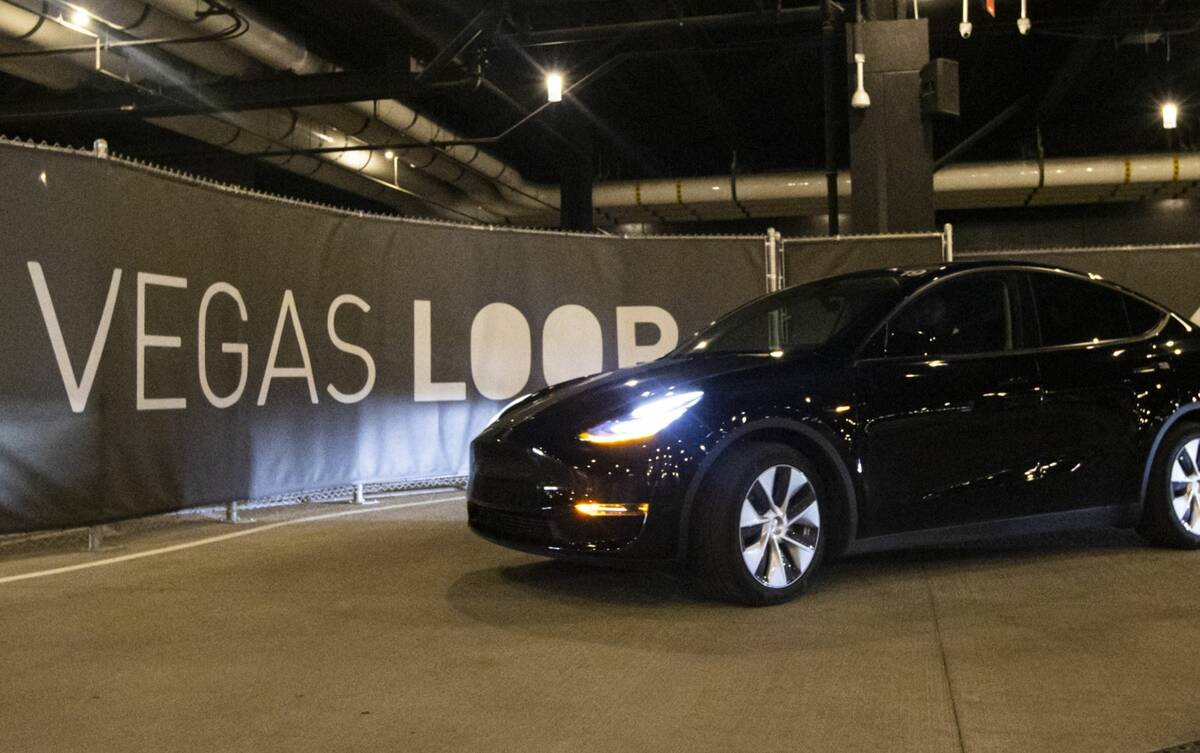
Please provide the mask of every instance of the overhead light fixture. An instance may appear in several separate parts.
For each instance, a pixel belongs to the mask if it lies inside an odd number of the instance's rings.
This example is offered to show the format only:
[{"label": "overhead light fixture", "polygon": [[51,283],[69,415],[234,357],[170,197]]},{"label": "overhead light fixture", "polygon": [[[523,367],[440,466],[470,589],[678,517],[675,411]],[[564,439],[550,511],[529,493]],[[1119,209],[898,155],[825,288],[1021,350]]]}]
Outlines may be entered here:
[{"label": "overhead light fixture", "polygon": [[91,21],[91,16],[87,11],[82,8],[75,8],[71,10],[69,19],[71,24],[80,27],[86,27],[90,25]]},{"label": "overhead light fixture", "polygon": [[1021,0],[1021,7],[1020,16],[1017,22],[1017,29],[1021,35],[1027,35],[1031,28],[1031,22],[1027,14],[1027,0]]},{"label": "overhead light fixture", "polygon": [[865,88],[864,68],[866,59],[865,53],[855,53],[854,58],[856,69],[856,73],[857,87],[851,97],[850,106],[856,109],[865,109],[869,107],[871,103],[870,97]]},{"label": "overhead light fixture", "polygon": [[970,38],[973,30],[973,26],[969,19],[969,0],[963,0],[962,7],[962,21],[959,26],[960,34],[964,40]]},{"label": "overhead light fixture", "polygon": [[1178,107],[1176,103],[1168,101],[1162,105],[1161,111],[1162,115],[1163,129],[1170,130],[1177,128],[1178,112]]},{"label": "overhead light fixture", "polygon": [[548,103],[557,103],[562,101],[564,85],[564,78],[561,73],[551,72],[546,75],[546,86]]}]

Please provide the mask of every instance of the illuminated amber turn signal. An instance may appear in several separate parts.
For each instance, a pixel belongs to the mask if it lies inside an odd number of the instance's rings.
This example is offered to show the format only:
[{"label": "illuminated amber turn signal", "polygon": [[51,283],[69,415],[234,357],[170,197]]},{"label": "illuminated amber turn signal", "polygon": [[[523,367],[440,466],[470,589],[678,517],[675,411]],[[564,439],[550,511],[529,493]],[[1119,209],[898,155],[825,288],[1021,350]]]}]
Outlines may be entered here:
[{"label": "illuminated amber turn signal", "polygon": [[605,503],[592,500],[582,500],[574,505],[576,511],[583,515],[591,517],[622,516],[645,516],[648,512],[649,507],[648,503],[633,504]]}]

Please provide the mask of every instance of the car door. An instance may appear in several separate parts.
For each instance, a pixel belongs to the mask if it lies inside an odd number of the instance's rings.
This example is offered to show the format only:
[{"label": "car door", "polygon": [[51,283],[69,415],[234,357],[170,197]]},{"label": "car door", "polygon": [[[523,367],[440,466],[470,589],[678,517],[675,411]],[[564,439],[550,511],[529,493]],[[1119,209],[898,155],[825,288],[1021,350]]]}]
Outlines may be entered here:
[{"label": "car door", "polygon": [[1047,506],[1056,511],[1132,503],[1136,498],[1142,460],[1138,451],[1139,417],[1135,392],[1152,389],[1167,362],[1157,356],[1147,338],[1132,337],[1131,319],[1138,323],[1139,333],[1156,328],[1166,314],[1146,316],[1147,305],[1112,288],[1067,273],[1031,271],[1027,276],[1037,315],[1041,344],[1038,359],[1043,380],[1046,423],[1044,438],[1045,451],[1037,467]]},{"label": "car door", "polygon": [[891,534],[1019,515],[1029,511],[1031,500],[1023,482],[1026,471],[1038,455],[1039,389],[1037,356],[1025,348],[1026,328],[1019,273],[979,270],[952,275],[920,290],[889,319],[871,345],[882,350],[856,364],[862,398],[859,455],[865,496],[860,531],[863,536]]}]

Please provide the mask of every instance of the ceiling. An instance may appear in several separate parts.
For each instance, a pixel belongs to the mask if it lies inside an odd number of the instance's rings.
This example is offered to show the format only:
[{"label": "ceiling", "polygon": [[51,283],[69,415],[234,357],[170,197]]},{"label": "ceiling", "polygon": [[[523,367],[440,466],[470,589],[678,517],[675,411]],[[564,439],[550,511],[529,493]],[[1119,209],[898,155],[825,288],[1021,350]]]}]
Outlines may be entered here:
[{"label": "ceiling", "polygon": [[[554,134],[579,135],[563,120],[567,107],[578,107],[594,144],[594,168],[598,181],[728,174],[735,157],[740,173],[816,169],[825,162],[820,20],[773,23],[774,0],[350,0],[244,0],[238,3],[294,34],[314,52],[348,70],[398,69],[429,63],[481,13],[490,9],[473,43],[432,78],[451,85],[429,87],[404,99],[411,108],[469,138],[498,135],[545,102],[544,71],[563,70],[569,84],[590,76],[569,104],[547,108],[487,149],[536,182],[558,183],[563,155]],[[998,18],[989,18],[981,0],[970,0],[974,33],[967,41],[958,36],[961,6],[957,0],[921,0],[921,13],[930,20],[932,54],[960,62],[961,118],[936,122],[934,152],[941,155],[1019,100],[1024,106],[959,159],[1014,160],[1038,153],[1058,157],[1196,150],[1200,120],[1200,4],[1188,0],[1028,0],[1033,27],[1026,37],[1016,31],[1019,0],[997,0]],[[289,193],[339,200],[336,189],[320,188],[246,158],[198,160],[188,140],[119,115],[84,119],[45,118],[0,126],[7,134],[81,145],[103,135],[116,151]],[[530,32],[659,19],[762,11],[763,19],[745,26],[597,35],[595,39],[558,44],[530,44]],[[37,86],[5,75],[0,78],[0,108],[41,96]],[[1180,129],[1163,130],[1158,106],[1169,97],[1181,105]],[[785,10],[814,5],[813,0],[787,0],[777,5]],[[845,128],[838,138],[840,164],[847,165]],[[838,112],[845,110],[845,94],[839,86]],[[92,81],[88,86],[113,87],[112,82]],[[846,54],[839,35],[837,60]]]}]

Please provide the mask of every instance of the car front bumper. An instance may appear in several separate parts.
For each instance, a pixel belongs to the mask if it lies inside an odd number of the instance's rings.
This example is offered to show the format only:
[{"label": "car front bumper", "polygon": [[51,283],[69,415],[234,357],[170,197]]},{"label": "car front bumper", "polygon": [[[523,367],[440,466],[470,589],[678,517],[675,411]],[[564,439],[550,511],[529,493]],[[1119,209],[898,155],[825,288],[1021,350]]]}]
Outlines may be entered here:
[{"label": "car front bumper", "polygon": [[[505,437],[485,434],[473,442],[470,484],[468,490],[469,527],[485,538],[517,550],[558,557],[657,561],[672,560],[678,550],[682,501],[682,478],[671,462],[663,462],[664,451],[650,444],[624,448],[579,446],[558,454]],[[618,516],[587,516],[576,510],[576,503],[591,502],[629,506],[630,514]]]}]

